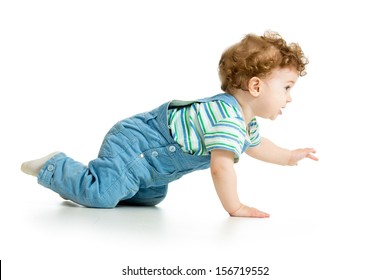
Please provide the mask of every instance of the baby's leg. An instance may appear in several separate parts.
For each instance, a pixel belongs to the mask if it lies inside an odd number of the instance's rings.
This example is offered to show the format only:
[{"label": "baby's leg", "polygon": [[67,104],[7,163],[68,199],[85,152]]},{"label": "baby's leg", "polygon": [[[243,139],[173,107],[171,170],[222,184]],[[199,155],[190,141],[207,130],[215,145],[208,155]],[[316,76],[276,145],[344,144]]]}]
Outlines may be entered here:
[{"label": "baby's leg", "polygon": [[126,163],[122,162],[114,161],[110,158],[98,158],[90,162],[88,166],[76,161],[62,153],[53,153],[45,157],[22,164],[22,168],[23,172],[36,176],[39,184],[54,191],[63,197],[86,207],[103,208],[114,208],[122,198],[128,196],[133,195],[138,191],[138,187],[130,179],[124,171]]},{"label": "baby's leg", "polygon": [[54,152],[42,158],[41,158],[29,161],[22,163],[21,168],[22,171],[27,174],[30,175],[37,177],[39,173],[39,172],[47,161],[55,155],[59,153],[60,152]]}]

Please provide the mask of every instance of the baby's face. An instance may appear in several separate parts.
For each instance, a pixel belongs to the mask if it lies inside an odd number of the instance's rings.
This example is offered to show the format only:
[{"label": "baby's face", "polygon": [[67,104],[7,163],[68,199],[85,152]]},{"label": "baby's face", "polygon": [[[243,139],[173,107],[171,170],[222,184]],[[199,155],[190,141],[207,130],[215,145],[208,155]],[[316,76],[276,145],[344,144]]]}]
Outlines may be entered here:
[{"label": "baby's face", "polygon": [[278,68],[273,71],[267,78],[262,81],[262,85],[260,91],[261,93],[257,101],[256,111],[256,115],[260,117],[273,120],[282,114],[282,109],[284,109],[288,103],[292,101],[290,93],[291,89],[297,81],[299,76],[297,71],[292,68]]}]

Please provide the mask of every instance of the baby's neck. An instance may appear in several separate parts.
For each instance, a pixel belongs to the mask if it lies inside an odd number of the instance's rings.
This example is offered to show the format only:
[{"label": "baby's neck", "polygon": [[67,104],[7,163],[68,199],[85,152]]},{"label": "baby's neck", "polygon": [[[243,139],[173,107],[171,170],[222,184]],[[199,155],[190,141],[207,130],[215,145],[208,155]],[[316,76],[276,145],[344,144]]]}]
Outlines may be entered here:
[{"label": "baby's neck", "polygon": [[239,104],[241,112],[244,118],[246,124],[250,124],[249,123],[255,116],[251,106],[250,107],[251,95],[247,92],[242,90],[238,90],[231,94],[235,97]]}]

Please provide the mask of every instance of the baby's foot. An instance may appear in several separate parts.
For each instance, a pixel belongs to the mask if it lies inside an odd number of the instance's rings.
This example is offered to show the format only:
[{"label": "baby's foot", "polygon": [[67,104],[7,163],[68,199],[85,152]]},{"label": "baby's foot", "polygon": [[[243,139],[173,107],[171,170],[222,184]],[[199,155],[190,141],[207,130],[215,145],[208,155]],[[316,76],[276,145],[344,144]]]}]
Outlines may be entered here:
[{"label": "baby's foot", "polygon": [[25,173],[29,175],[36,176],[38,176],[39,172],[46,162],[55,155],[59,153],[60,152],[54,152],[44,157],[34,160],[29,161],[22,163],[21,168],[21,170]]}]

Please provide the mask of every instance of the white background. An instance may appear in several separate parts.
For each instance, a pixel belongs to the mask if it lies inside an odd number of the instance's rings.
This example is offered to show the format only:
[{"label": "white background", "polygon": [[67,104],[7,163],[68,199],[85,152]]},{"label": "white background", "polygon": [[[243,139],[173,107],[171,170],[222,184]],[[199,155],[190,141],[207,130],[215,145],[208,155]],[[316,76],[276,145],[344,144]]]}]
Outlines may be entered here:
[{"label": "white background", "polygon": [[[202,268],[214,271],[203,277],[180,277],[184,279],[220,279],[214,275],[216,266],[270,266],[268,279],[389,279],[390,242],[388,190],[389,128],[389,66],[388,14],[383,1],[191,1],[6,1],[0,3],[0,67],[1,177],[0,192],[1,206],[0,255],[3,279],[152,279],[147,277],[121,276],[122,270],[128,266]],[[283,167],[268,165],[243,156],[237,166],[241,201],[271,214],[267,220],[229,218],[220,206],[208,171],[193,173],[172,184],[167,199],[156,208],[118,208],[111,210],[88,209],[63,201],[54,193],[38,185],[33,177],[22,174],[19,169],[20,163],[59,149],[86,164],[96,156],[105,133],[117,121],[136,113],[151,109],[170,99],[193,99],[220,93],[217,66],[222,51],[248,33],[262,34],[267,29],[278,31],[286,40],[298,42],[310,60],[307,76],[301,78],[292,93],[293,101],[275,122],[261,121],[263,135],[288,148],[311,146],[318,150],[319,162],[304,161],[297,167]],[[261,277],[237,276],[233,279],[261,279]]]}]

